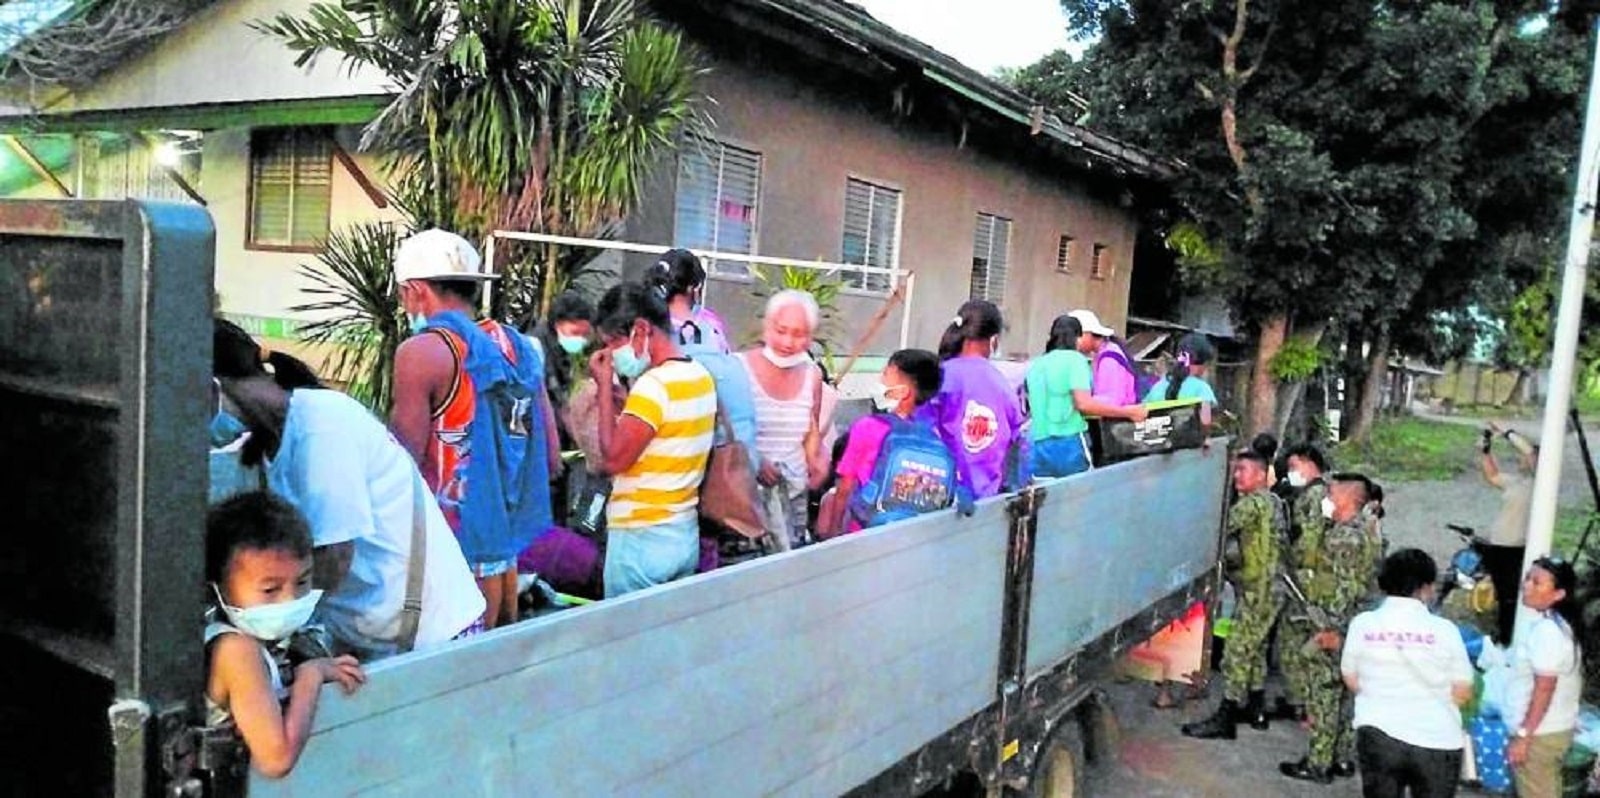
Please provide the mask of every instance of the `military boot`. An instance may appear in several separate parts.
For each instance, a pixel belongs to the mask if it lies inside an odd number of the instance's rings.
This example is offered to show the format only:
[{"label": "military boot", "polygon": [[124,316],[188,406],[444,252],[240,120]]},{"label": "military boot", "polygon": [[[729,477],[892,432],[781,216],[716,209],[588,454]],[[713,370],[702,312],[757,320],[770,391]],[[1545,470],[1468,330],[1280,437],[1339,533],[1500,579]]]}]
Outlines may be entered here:
[{"label": "military boot", "polygon": [[1269,716],[1274,719],[1298,723],[1304,721],[1306,717],[1304,706],[1293,703],[1284,696],[1279,696],[1276,700],[1276,704]]},{"label": "military boot", "polygon": [[1330,768],[1314,766],[1305,757],[1296,762],[1282,762],[1279,767],[1282,774],[1290,778],[1322,785],[1332,784],[1334,777]]},{"label": "military boot", "polygon": [[1241,712],[1241,719],[1247,721],[1252,729],[1260,731],[1269,730],[1269,717],[1265,708],[1265,698],[1263,690],[1254,690],[1249,693],[1247,703]]},{"label": "military boot", "polygon": [[1224,699],[1214,714],[1205,720],[1181,726],[1182,735],[1198,739],[1213,739],[1232,740],[1236,738],[1236,721],[1239,710],[1237,702],[1229,699]]}]

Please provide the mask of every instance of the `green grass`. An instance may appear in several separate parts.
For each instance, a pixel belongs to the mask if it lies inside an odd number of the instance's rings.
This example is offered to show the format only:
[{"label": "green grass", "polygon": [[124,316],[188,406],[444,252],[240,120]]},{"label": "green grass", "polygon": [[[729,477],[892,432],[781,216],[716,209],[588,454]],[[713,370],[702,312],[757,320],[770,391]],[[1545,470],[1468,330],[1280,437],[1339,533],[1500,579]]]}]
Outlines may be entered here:
[{"label": "green grass", "polygon": [[[1585,506],[1569,506],[1558,509],[1552,543],[1552,551],[1575,561],[1577,557],[1576,547],[1593,512],[1592,508]],[[1588,545],[1590,550],[1600,554],[1600,529],[1591,535]]]},{"label": "green grass", "polygon": [[1371,477],[1387,481],[1451,480],[1474,466],[1478,430],[1471,426],[1409,418],[1379,420],[1366,444],[1341,443],[1334,448],[1334,458],[1340,470],[1360,471]]}]

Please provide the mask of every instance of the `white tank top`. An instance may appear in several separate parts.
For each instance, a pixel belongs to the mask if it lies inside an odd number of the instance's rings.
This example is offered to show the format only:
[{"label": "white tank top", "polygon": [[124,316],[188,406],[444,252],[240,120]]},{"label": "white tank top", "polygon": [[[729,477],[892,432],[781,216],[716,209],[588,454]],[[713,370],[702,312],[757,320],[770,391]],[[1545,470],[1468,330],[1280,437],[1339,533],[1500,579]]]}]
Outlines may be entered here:
[{"label": "white tank top", "polygon": [[[287,699],[288,692],[283,683],[280,666],[267,646],[255,641],[266,665],[272,690],[280,703]],[[218,726],[231,720],[231,713],[229,709],[214,702],[208,693],[205,698],[206,718],[206,726]],[[207,646],[220,635],[232,633],[249,637],[244,632],[228,624],[217,621],[209,621],[205,627],[204,640]]]},{"label": "white tank top", "polygon": [[750,361],[751,354],[747,353],[740,359],[750,376],[757,421],[756,449],[761,456],[775,465],[787,480],[804,482],[808,474],[803,443],[813,419],[813,403],[817,373],[815,366],[807,363],[804,383],[796,397],[788,400],[775,399],[768,394],[757,377]]}]

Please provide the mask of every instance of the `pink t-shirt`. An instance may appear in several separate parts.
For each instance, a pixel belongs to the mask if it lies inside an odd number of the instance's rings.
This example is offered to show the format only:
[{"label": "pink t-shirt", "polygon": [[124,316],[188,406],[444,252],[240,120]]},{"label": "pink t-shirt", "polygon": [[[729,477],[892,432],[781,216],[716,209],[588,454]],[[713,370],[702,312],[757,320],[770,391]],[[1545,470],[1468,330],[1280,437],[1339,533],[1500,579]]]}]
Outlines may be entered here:
[{"label": "pink t-shirt", "polygon": [[[871,480],[884,442],[890,431],[890,425],[877,416],[867,416],[859,419],[851,426],[847,443],[836,472],[839,478],[848,476],[855,480],[858,489]],[[862,527],[858,520],[846,517],[846,532],[858,532]]]},{"label": "pink t-shirt", "polygon": [[[1105,356],[1103,352],[1095,358],[1092,379],[1092,396],[1117,406],[1127,406],[1140,403],[1137,393],[1137,382],[1133,373],[1114,356]],[[1114,351],[1126,358],[1124,350],[1116,344],[1108,341],[1105,346],[1105,351]]]}]

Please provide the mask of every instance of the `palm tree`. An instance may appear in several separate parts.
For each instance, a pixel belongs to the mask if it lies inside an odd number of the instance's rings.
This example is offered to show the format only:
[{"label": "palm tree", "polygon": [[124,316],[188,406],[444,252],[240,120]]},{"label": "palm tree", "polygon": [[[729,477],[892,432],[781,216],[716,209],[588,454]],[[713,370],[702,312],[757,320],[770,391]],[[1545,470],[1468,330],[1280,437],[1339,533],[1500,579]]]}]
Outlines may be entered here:
[{"label": "palm tree", "polygon": [[392,401],[394,354],[406,331],[393,278],[392,256],[402,235],[391,223],[369,222],[335,231],[329,236],[316,266],[302,265],[299,271],[311,286],[302,290],[313,300],[292,309],[317,319],[299,328],[299,337],[307,343],[326,345],[332,354],[328,362],[328,378],[345,385],[349,393],[381,416],[387,417]]},{"label": "palm tree", "polygon": [[[304,65],[326,54],[337,54],[347,69],[373,68],[399,88],[396,97],[365,129],[361,145],[388,154],[397,202],[419,227],[442,226],[482,242],[493,229],[525,230],[583,237],[602,237],[613,232],[640,195],[646,173],[699,117],[698,69],[680,36],[641,16],[636,0],[341,0],[314,3],[303,18],[286,13],[255,24],[297,53],[296,65]],[[499,314],[518,316],[547,309],[564,260],[551,245],[536,262],[502,247],[506,290],[496,293]]]}]

